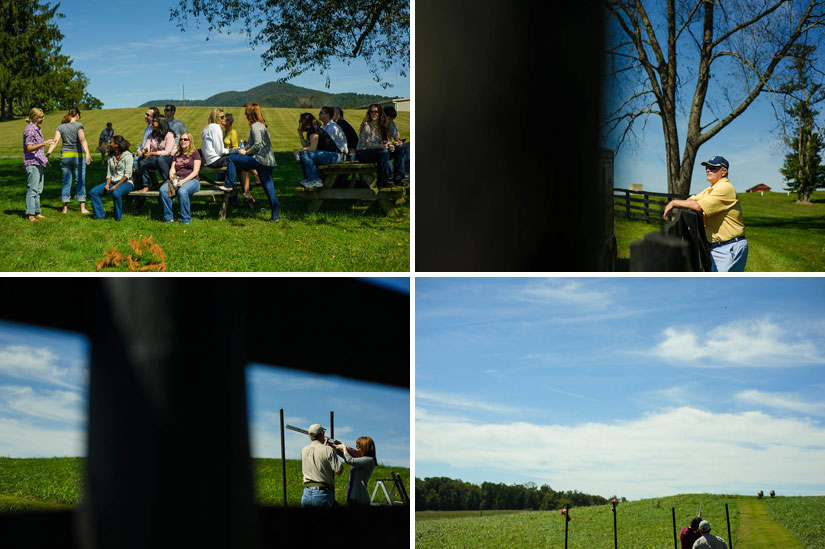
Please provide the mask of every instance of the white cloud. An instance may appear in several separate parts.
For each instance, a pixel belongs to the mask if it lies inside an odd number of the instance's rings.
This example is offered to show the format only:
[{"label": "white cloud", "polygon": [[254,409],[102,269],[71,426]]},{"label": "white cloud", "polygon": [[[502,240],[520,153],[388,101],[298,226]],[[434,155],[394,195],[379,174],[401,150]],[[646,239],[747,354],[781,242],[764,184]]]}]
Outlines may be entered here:
[{"label": "white cloud", "polygon": [[0,386],[0,410],[7,409],[33,417],[67,423],[81,423],[85,420],[84,405],[84,400],[81,394],[72,391],[56,390],[35,391],[32,387],[24,386]]},{"label": "white cloud", "polygon": [[4,374],[17,379],[45,382],[64,387],[75,389],[80,388],[68,382],[72,376],[71,369],[57,365],[59,357],[49,349],[41,347],[32,347],[25,345],[11,345],[0,349],[0,375]]},{"label": "white cloud", "polygon": [[667,327],[663,333],[663,341],[650,353],[654,356],[672,361],[706,367],[716,367],[728,365],[751,367],[781,367],[825,363],[825,356],[809,341],[795,341],[785,336],[781,327],[766,319],[752,319],[719,326],[709,330],[703,334],[697,334],[689,328]]},{"label": "white cloud", "polygon": [[579,305],[584,305],[596,308],[602,308],[608,306],[612,301],[610,293],[593,289],[592,285],[576,279],[558,278],[531,280],[519,291],[518,296],[521,300],[547,302],[560,302]]},{"label": "white cloud", "polygon": [[736,394],[735,398],[741,402],[754,405],[820,416],[825,416],[825,403],[819,402],[809,402],[802,399],[800,395],[788,393],[768,393],[756,390],[746,390]]},{"label": "white cloud", "polygon": [[513,415],[514,414],[519,415],[523,412],[516,408],[487,401],[472,398],[465,395],[445,393],[439,393],[417,390],[415,394],[416,401],[425,402],[452,409],[483,411]]},{"label": "white cloud", "polygon": [[12,457],[77,457],[86,455],[86,435],[83,429],[55,429],[36,427],[28,423],[12,419],[0,418],[0,455]]},{"label": "white cloud", "polygon": [[[474,468],[499,473],[514,473],[538,483],[546,482],[557,489],[573,489],[605,495],[615,493],[631,498],[659,496],[687,492],[723,492],[735,489],[753,491],[770,486],[823,484],[825,480],[825,430],[819,423],[806,419],[777,418],[760,412],[716,414],[688,407],[674,408],[644,415],[632,421],[594,422],[577,425],[540,425],[523,422],[484,424],[460,418],[438,416],[418,406],[416,412],[416,464],[445,463],[454,468],[466,470]],[[779,464],[794,464],[790,468]]]}]

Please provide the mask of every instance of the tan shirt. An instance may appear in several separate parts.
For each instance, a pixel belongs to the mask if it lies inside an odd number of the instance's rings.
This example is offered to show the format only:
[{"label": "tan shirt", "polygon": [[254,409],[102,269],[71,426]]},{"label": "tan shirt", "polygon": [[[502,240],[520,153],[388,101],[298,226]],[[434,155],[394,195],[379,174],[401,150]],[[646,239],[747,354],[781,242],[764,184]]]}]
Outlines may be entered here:
[{"label": "tan shirt", "polygon": [[688,197],[697,201],[702,208],[704,215],[705,232],[709,242],[723,242],[745,235],[742,211],[735,189],[726,177],[696,195]]},{"label": "tan shirt", "polygon": [[727,549],[727,545],[723,539],[715,535],[707,533],[694,542],[693,549],[700,549],[704,548],[717,549]]},{"label": "tan shirt", "polygon": [[313,440],[310,444],[302,449],[302,461],[303,483],[314,482],[326,484],[330,486],[334,486],[335,474],[343,470],[343,465],[339,460],[332,447],[322,444],[318,440]]}]

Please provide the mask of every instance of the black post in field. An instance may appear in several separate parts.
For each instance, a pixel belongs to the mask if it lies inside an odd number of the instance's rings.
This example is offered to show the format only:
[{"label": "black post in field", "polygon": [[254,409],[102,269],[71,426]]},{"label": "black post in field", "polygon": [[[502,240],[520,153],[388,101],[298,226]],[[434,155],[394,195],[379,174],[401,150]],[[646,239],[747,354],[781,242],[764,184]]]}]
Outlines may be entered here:
[{"label": "black post in field", "polygon": [[616,501],[614,498],[612,501],[612,505],[614,528],[614,549],[617,549],[618,545],[617,544],[617,518],[616,516],[617,512]]},{"label": "black post in field", "polygon": [[672,515],[673,533],[674,545],[674,549],[678,549],[677,541],[676,526],[675,507],[672,507]]},{"label": "black post in field", "polygon": [[281,449],[282,480],[283,502],[284,507],[287,508],[287,499],[286,476],[285,453],[284,424],[284,411],[282,407],[280,410],[280,427]]},{"label": "black post in field", "polygon": [[726,512],[726,517],[728,533],[728,545],[729,549],[733,549],[732,539],[730,525],[729,514],[728,505],[726,502],[725,506]]},{"label": "black post in field", "polygon": [[565,549],[567,549],[568,545],[568,524],[570,520],[570,505],[568,504],[565,509]]}]

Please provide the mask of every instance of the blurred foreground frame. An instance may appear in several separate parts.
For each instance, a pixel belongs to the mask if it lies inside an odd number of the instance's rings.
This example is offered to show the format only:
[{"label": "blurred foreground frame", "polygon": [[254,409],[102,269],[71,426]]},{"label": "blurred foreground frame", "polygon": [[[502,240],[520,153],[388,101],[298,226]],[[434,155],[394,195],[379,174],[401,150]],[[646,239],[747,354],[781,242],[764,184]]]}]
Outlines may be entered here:
[{"label": "blurred foreground frame", "polygon": [[[367,535],[376,546],[409,546],[409,507],[309,509],[258,506],[256,502],[248,428],[244,366],[252,362],[409,388],[409,296],[365,281],[342,278],[169,278],[25,279],[30,290],[5,299],[0,319],[83,333],[91,341],[88,442],[83,502],[71,511],[0,514],[0,545],[4,548],[60,547],[64,548],[269,547],[322,530],[347,540]],[[83,311],[74,309],[78,300],[59,300],[69,290],[89,304]]]},{"label": "blurred foreground frame", "polygon": [[414,181],[416,195],[415,272],[611,271],[606,251],[612,244],[612,182],[603,178],[599,145],[604,12],[603,2],[568,2],[503,4],[486,0],[473,2],[422,0],[415,3],[415,119],[416,123]]}]

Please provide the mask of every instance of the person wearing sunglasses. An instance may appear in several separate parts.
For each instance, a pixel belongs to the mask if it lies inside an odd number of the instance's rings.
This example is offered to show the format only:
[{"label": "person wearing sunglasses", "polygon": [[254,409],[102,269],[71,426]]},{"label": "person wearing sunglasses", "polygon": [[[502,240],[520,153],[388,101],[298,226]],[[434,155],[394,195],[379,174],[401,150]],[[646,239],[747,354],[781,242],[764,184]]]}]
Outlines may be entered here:
[{"label": "person wearing sunglasses", "polygon": [[223,129],[225,125],[226,115],[222,109],[216,108],[210,112],[207,125],[201,134],[201,146],[203,169],[215,169],[226,168],[226,172],[220,172],[216,178],[224,184],[216,187],[225,192],[231,192],[234,188],[236,173],[236,168],[234,164],[229,158],[230,150],[224,146],[224,141]]},{"label": "person wearing sunglasses", "polygon": [[[184,132],[179,139],[176,155],[169,171],[169,180],[160,187],[159,196],[163,207],[164,221],[170,223],[174,221],[174,215],[172,207],[172,195],[177,196],[180,206],[181,223],[188,225],[191,221],[190,196],[200,190],[199,173],[202,162],[200,154],[194,146],[192,135]],[[173,185],[171,193],[168,185]]]},{"label": "person wearing sunglasses", "polygon": [[706,168],[706,177],[711,186],[685,200],[673,200],[668,203],[664,212],[665,219],[672,208],[690,209],[702,215],[706,234],[709,241],[712,266],[712,272],[744,272],[748,254],[748,243],[745,237],[745,229],[741,206],[734,187],[728,179],[729,169],[729,162],[721,156],[715,156],[700,164]]},{"label": "person wearing sunglasses", "polygon": [[360,127],[358,144],[356,152],[356,158],[359,162],[370,163],[378,163],[378,187],[391,187],[392,168],[390,164],[390,154],[395,150],[391,142],[389,123],[380,105],[373,104],[367,109],[367,113]]}]

